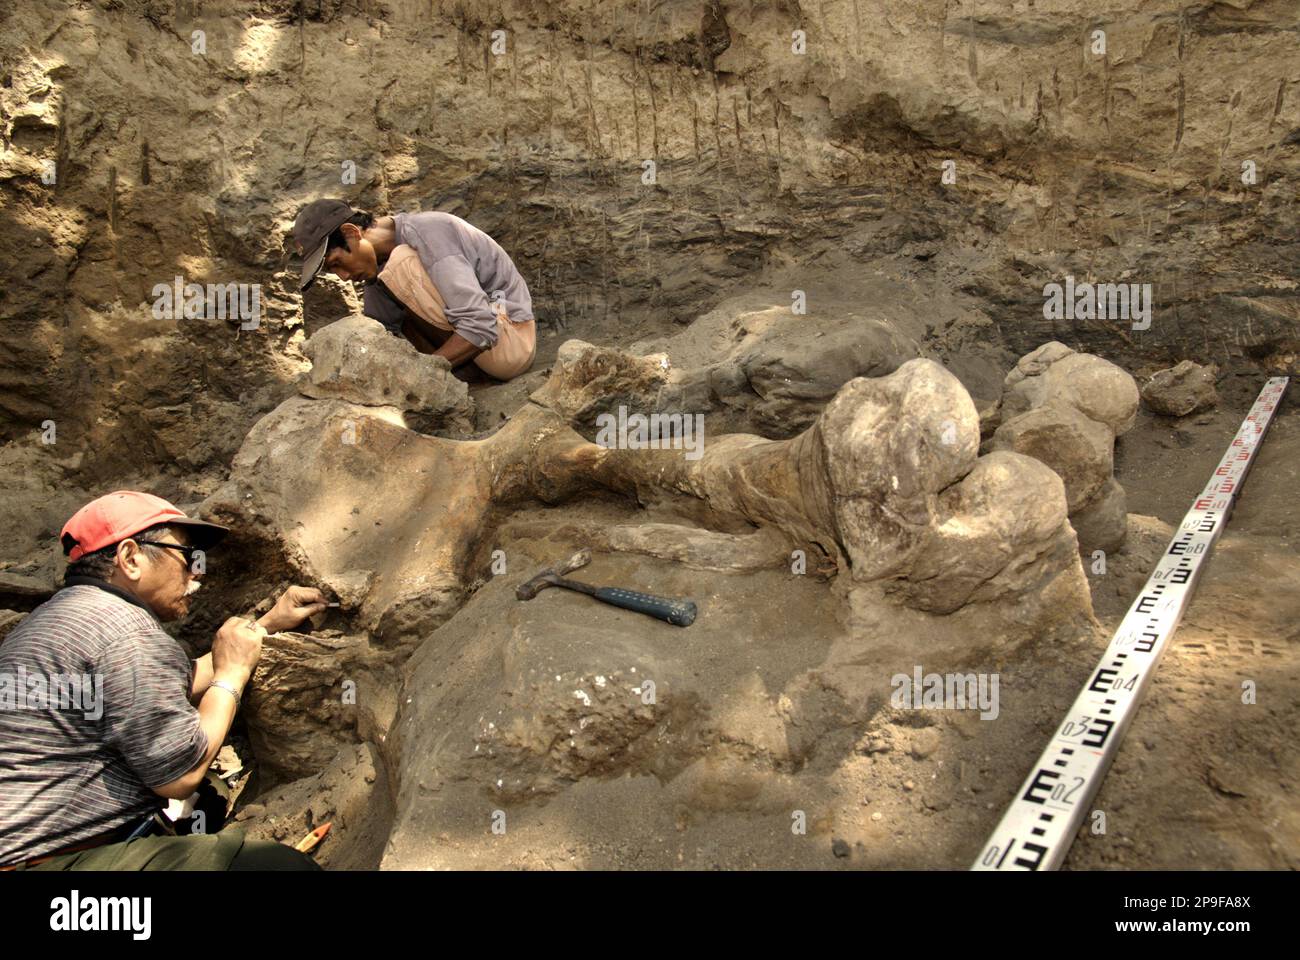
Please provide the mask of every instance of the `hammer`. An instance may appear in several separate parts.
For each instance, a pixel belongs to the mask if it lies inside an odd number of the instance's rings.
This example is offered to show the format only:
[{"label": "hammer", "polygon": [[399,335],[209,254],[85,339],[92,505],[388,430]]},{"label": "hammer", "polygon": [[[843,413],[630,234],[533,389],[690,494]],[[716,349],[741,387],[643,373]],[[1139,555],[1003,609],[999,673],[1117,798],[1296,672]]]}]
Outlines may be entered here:
[{"label": "hammer", "polygon": [[544,588],[554,586],[566,588],[590,595],[606,603],[622,608],[647,614],[672,624],[684,627],[692,624],[698,611],[693,601],[669,599],[614,587],[594,587],[590,584],[564,579],[563,575],[586,565],[591,559],[591,550],[584,548],[562,563],[543,570],[516,588],[516,595],[519,600],[531,600]]}]

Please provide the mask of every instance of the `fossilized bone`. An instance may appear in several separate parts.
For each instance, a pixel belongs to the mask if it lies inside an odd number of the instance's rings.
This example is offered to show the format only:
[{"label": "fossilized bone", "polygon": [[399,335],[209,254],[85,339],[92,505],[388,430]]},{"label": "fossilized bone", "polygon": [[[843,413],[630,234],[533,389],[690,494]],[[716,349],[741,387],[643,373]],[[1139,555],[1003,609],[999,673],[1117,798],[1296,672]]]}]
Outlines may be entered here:
[{"label": "fossilized bone", "polygon": [[[287,558],[307,575],[345,587],[364,584],[357,601],[364,627],[391,639],[438,623],[458,607],[473,576],[470,565],[502,514],[527,501],[558,503],[599,487],[644,499],[693,498],[701,506],[706,526],[739,521],[776,528],[795,541],[817,544],[857,581],[900,579],[902,599],[919,608],[947,613],[973,598],[988,599],[1032,585],[1079,561],[1059,544],[1073,540],[1059,478],[1030,458],[1005,453],[976,472],[980,428],[975,407],[957,379],[931,360],[911,360],[889,376],[847,382],[809,429],[787,441],[735,434],[706,439],[702,457],[691,461],[681,449],[612,449],[585,439],[572,425],[612,398],[653,407],[671,376],[662,362],[570,341],[546,384],[513,418],[487,439],[464,441],[427,436],[405,429],[394,412],[333,399],[291,398],[258,423],[235,458],[230,481],[205,504],[205,512],[233,525],[241,536],[280,539]],[[1050,567],[1031,577],[1025,571],[1033,565]]]}]

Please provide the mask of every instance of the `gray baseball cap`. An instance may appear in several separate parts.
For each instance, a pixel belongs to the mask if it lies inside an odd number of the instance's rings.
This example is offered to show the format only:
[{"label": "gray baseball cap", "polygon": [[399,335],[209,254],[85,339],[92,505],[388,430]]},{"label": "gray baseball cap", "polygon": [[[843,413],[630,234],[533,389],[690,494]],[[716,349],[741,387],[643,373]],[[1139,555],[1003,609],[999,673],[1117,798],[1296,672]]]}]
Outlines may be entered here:
[{"label": "gray baseball cap", "polygon": [[327,251],[329,236],[353,215],[354,211],[346,202],[340,200],[322,199],[308,204],[299,211],[293,227],[293,236],[299,254],[304,258],[300,283],[300,291],[307,290],[321,270]]}]

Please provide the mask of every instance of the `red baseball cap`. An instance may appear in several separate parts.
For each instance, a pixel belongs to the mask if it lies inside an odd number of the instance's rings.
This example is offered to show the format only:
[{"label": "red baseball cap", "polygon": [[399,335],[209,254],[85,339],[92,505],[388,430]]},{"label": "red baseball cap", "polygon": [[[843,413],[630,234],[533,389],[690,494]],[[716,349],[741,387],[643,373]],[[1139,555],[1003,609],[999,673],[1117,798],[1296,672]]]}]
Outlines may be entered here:
[{"label": "red baseball cap", "polygon": [[189,532],[194,545],[202,549],[208,549],[220,541],[228,532],[228,527],[189,518],[179,509],[164,499],[150,494],[132,491],[117,491],[91,501],[76,512],[65,525],[61,534],[61,544],[71,563],[85,555],[119,542],[160,523],[185,527]]}]

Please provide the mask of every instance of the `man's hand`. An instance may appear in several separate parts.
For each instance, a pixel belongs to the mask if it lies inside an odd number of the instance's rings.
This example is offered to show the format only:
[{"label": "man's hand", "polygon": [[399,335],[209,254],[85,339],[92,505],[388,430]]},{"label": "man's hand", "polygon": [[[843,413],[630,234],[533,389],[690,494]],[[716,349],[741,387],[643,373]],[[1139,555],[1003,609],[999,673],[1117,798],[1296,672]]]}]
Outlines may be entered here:
[{"label": "man's hand", "polygon": [[267,631],[259,625],[243,618],[233,617],[226,621],[216,634],[211,649],[213,678],[228,679],[242,687],[251,675],[261,655],[262,640]]},{"label": "man's hand", "polygon": [[324,595],[317,588],[304,587],[295,585],[288,588],[271,609],[257,621],[269,633],[275,633],[295,628],[309,617],[327,608],[328,604]]},{"label": "man's hand", "polygon": [[471,360],[484,350],[464,338],[458,333],[452,333],[443,344],[434,351],[433,356],[443,356],[449,361],[453,368]]}]

